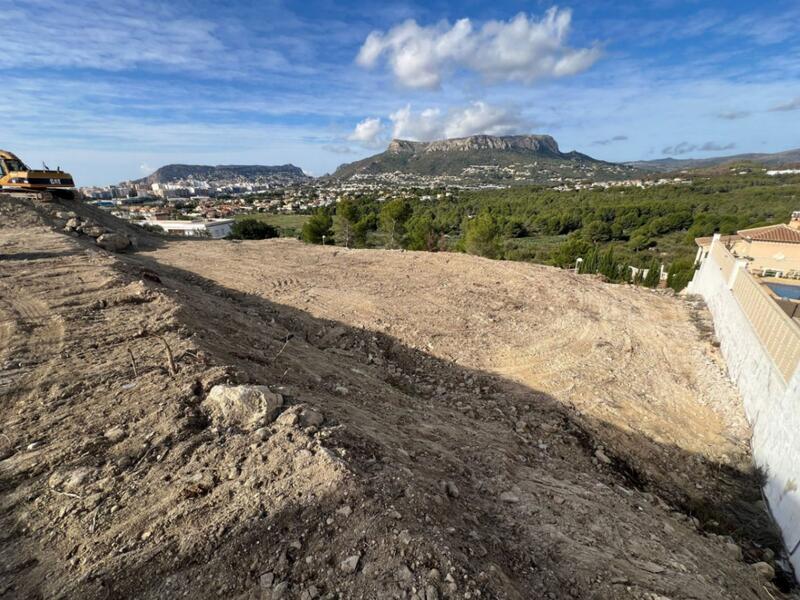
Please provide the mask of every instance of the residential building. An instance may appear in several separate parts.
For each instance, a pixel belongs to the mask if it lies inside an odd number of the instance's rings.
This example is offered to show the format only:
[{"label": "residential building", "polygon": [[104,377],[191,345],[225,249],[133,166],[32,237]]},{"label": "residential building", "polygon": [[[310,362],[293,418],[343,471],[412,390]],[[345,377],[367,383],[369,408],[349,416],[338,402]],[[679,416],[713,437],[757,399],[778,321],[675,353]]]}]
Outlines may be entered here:
[{"label": "residential building", "polygon": [[[792,279],[800,279],[800,211],[795,211],[792,215],[789,223],[741,230],[734,235],[722,236],[719,239],[734,256],[747,262],[747,271],[759,276]],[[701,264],[708,255],[712,241],[710,236],[694,240],[698,246],[696,261]]]},{"label": "residential building", "polygon": [[160,227],[167,233],[173,235],[179,235],[189,237],[205,237],[213,239],[220,239],[225,237],[230,233],[234,220],[232,219],[214,219],[216,220],[201,221],[159,220],[145,220],[137,222],[140,225],[154,225]]}]

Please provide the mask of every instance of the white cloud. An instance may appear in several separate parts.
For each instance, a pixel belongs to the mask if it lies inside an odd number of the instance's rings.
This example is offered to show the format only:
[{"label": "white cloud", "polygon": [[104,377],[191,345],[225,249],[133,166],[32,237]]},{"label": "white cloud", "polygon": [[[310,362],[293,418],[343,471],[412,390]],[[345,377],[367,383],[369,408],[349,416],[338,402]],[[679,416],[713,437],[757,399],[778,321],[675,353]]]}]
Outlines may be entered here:
[{"label": "white cloud", "polygon": [[348,136],[348,140],[357,142],[366,147],[376,147],[382,145],[384,141],[385,132],[383,122],[378,118],[366,118],[357,124],[352,134]]},{"label": "white cloud", "polygon": [[684,141],[672,146],[665,147],[662,151],[662,154],[667,155],[682,155],[697,151],[704,152],[717,152],[735,149],[736,145],[735,143],[730,143],[724,144],[711,141],[701,144],[694,144]]},{"label": "white cloud", "polygon": [[770,109],[769,108],[770,112],[787,112],[796,110],[800,110],[800,96],[786,103],[780,104],[775,106]]},{"label": "white cloud", "polygon": [[475,102],[467,107],[453,108],[443,112],[439,109],[431,108],[414,113],[409,105],[391,114],[390,119],[393,124],[393,137],[421,141],[463,137],[479,134],[498,135],[505,135],[528,132],[533,124],[514,110],[489,105],[484,102]]},{"label": "white cloud", "polygon": [[[439,108],[428,108],[414,112],[409,104],[387,116],[391,126],[391,137],[416,141],[429,141],[470,136],[479,134],[496,135],[507,135],[529,132],[533,124],[516,110],[492,106],[480,100],[464,107],[454,107],[443,110]],[[360,121],[347,139],[358,143],[364,148],[378,148],[388,144],[389,124],[376,116]]]},{"label": "white cloud", "polygon": [[139,167],[140,171],[141,171],[146,174],[149,174],[156,170],[154,169],[146,163],[142,163]]},{"label": "white cloud", "polygon": [[574,49],[565,44],[571,27],[572,11],[553,7],[547,11],[541,21],[522,13],[508,21],[489,21],[476,30],[468,18],[462,19],[451,26],[446,22],[431,26],[420,26],[413,20],[408,20],[384,33],[377,31],[370,33],[361,48],[355,61],[364,68],[374,68],[384,56],[398,81],[405,86],[415,88],[437,88],[445,76],[459,69],[467,69],[477,72],[489,81],[516,81],[531,83],[539,79],[565,77],[585,71],[599,59],[600,51],[598,47]]}]

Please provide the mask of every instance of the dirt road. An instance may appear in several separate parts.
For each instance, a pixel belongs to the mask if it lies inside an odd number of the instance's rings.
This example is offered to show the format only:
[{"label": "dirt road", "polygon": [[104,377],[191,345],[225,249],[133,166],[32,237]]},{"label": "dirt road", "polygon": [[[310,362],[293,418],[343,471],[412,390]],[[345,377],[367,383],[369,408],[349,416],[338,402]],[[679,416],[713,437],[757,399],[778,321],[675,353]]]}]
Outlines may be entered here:
[{"label": "dirt road", "polygon": [[[563,598],[708,599],[784,597],[781,591],[748,564],[770,558],[763,545],[776,540],[762,532],[758,490],[747,471],[747,429],[712,345],[685,302],[530,265],[499,263],[463,256],[314,248],[287,241],[249,243],[141,241],[139,252],[112,256],[85,239],[58,233],[66,210],[83,211],[77,204],[19,206],[0,199],[0,387],[0,532],[0,596],[24,598]],[[209,409],[209,390],[224,383],[265,385],[284,399],[274,423],[255,429],[232,426]]]}]

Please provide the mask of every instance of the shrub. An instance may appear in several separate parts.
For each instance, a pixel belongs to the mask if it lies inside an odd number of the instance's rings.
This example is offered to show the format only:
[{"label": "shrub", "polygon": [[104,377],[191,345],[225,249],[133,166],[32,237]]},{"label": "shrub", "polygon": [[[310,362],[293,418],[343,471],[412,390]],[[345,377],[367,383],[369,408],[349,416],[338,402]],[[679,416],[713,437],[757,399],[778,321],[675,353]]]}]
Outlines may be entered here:
[{"label": "shrub", "polygon": [[696,267],[692,259],[680,259],[672,263],[668,269],[667,286],[671,288],[676,292],[679,292],[685,288],[692,279]]},{"label": "shrub", "polygon": [[232,239],[258,240],[278,237],[280,232],[277,228],[269,224],[254,218],[246,218],[235,222],[232,227],[228,237]]}]

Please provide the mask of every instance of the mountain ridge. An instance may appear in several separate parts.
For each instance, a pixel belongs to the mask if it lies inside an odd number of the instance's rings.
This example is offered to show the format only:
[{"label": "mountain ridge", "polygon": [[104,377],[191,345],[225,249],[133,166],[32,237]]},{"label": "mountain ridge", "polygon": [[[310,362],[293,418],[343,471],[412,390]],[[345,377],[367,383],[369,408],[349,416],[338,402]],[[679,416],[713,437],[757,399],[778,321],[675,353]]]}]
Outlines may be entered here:
[{"label": "mountain ridge", "polygon": [[151,185],[155,183],[169,183],[181,180],[191,179],[252,179],[260,177],[269,177],[284,176],[300,180],[308,178],[301,168],[291,164],[269,166],[265,165],[197,165],[177,163],[172,163],[161,167],[146,177],[133,181],[133,183]]},{"label": "mountain ridge", "polygon": [[714,167],[730,163],[743,162],[754,162],[769,167],[775,167],[796,164],[800,164],[800,148],[771,153],[743,153],[718,157],[677,159],[672,157],[643,161],[626,161],[624,164],[638,168],[654,170],[661,172],[689,169]]},{"label": "mountain ridge", "polygon": [[528,169],[520,179],[527,181],[557,180],[564,177],[582,177],[600,174],[612,178],[638,174],[637,168],[602,161],[576,151],[562,152],[553,136],[543,134],[496,136],[482,134],[458,138],[421,142],[393,138],[384,152],[350,163],[340,165],[331,176],[336,179],[347,179],[356,175],[365,176],[379,176],[391,173],[398,173],[426,176],[462,177],[466,179],[499,180],[512,178],[519,180],[514,169],[522,165]]}]

